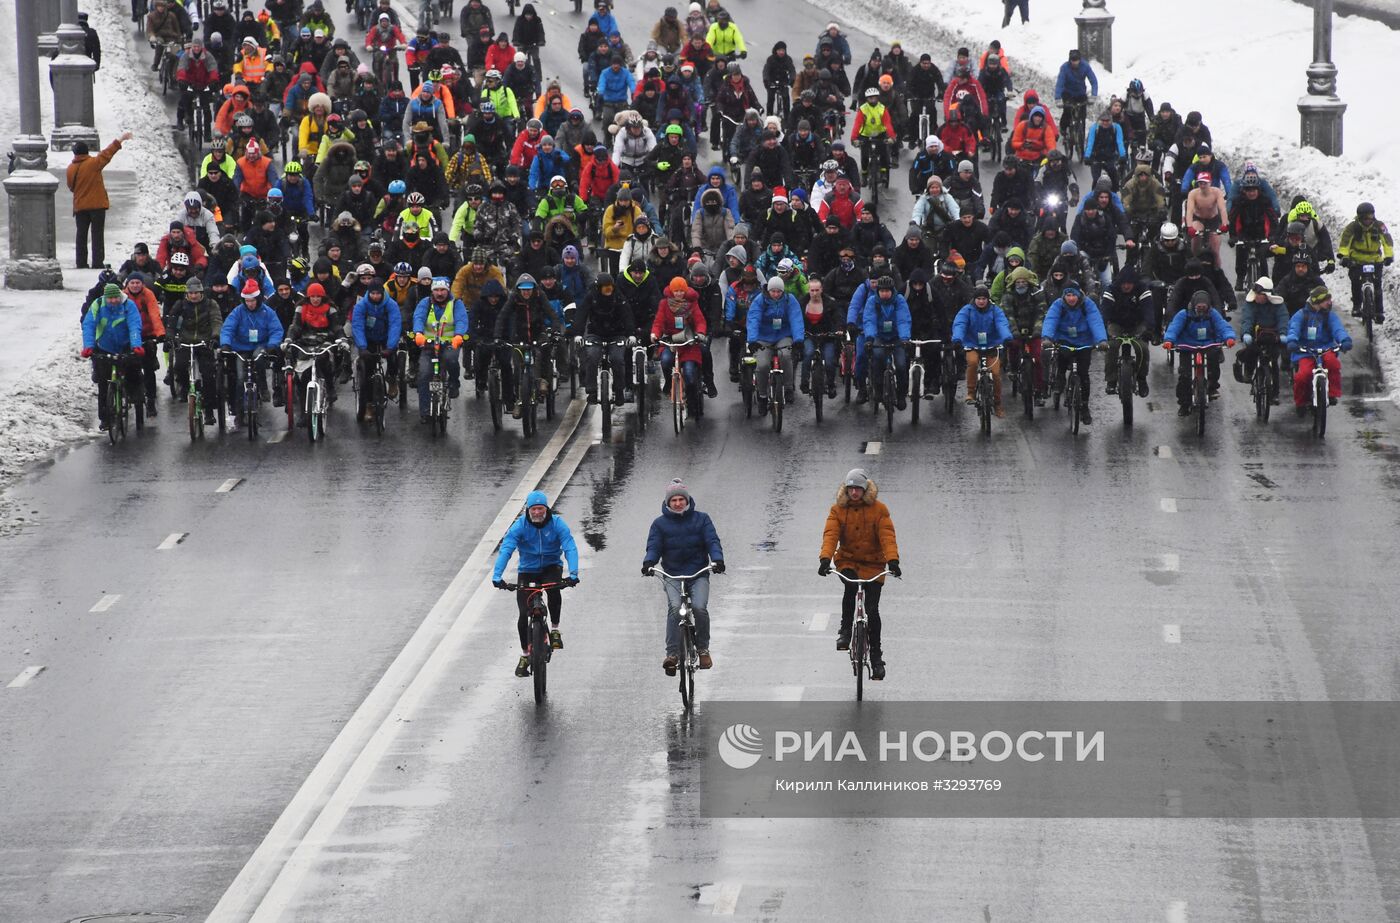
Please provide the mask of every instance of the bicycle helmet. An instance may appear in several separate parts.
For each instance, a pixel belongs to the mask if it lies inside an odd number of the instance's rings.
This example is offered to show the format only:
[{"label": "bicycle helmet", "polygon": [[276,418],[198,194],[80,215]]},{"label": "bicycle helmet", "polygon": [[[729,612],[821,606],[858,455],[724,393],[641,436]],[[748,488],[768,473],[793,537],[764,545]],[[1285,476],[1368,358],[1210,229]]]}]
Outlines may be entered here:
[{"label": "bicycle helmet", "polygon": [[407,197],[407,204],[410,206],[418,205],[419,206],[425,204],[425,198],[421,192],[415,192],[410,193]]},{"label": "bicycle helmet", "polygon": [[1241,180],[1241,187],[1244,189],[1260,189],[1262,185],[1260,178],[1255,174],[1248,174]]},{"label": "bicycle helmet", "polygon": [[1358,218],[1374,216],[1375,212],[1374,204],[1367,202],[1362,202],[1357,207],[1356,213]]},{"label": "bicycle helmet", "polygon": [[305,258],[299,257],[295,257],[288,264],[290,271],[304,275],[309,271],[309,263]]},{"label": "bicycle helmet", "polygon": [[300,162],[296,161],[292,161],[287,163],[284,169],[284,175],[288,176],[295,175],[299,175],[303,172]]},{"label": "bicycle helmet", "polygon": [[1159,231],[1159,236],[1161,240],[1166,241],[1178,240],[1179,236],[1179,230],[1178,226],[1170,222],[1166,222],[1161,227]]},{"label": "bicycle helmet", "polygon": [[339,128],[343,126],[343,119],[341,115],[337,113],[332,113],[327,116],[326,122],[328,129],[332,127]]},{"label": "bicycle helmet", "polygon": [[526,128],[529,130],[539,131],[543,129],[543,124],[538,118],[530,118],[526,124]]},{"label": "bicycle helmet", "polygon": [[182,266],[188,268],[190,264],[189,257],[187,253],[181,251],[177,251],[171,255],[170,262],[172,266]]},{"label": "bicycle helmet", "polygon": [[392,270],[395,275],[408,276],[413,275],[413,267],[407,261],[400,261],[393,266]]},{"label": "bicycle helmet", "polygon": [[406,183],[401,180],[394,180],[389,183],[388,191],[390,195],[403,195],[407,190]]},{"label": "bicycle helmet", "polygon": [[834,160],[828,158],[821,166],[822,171],[830,171],[834,172],[839,171],[839,164]]},{"label": "bicycle helmet", "polygon": [[1140,94],[1144,92],[1144,86],[1141,80],[1135,78],[1130,81],[1127,92]]},{"label": "bicycle helmet", "polygon": [[361,263],[356,268],[355,274],[358,276],[369,275],[375,275],[375,268],[370,263]]},{"label": "bicycle helmet", "polygon": [[726,76],[733,76],[741,74],[741,67],[738,61],[730,61],[726,66]]},{"label": "bicycle helmet", "polygon": [[499,70],[493,69],[486,71],[485,76],[485,80],[501,80],[502,76]]},{"label": "bicycle helmet", "polygon": [[879,95],[879,90],[875,87],[868,87],[864,93],[865,98],[868,99],[877,98]]},{"label": "bicycle helmet", "polygon": [[893,278],[888,275],[882,275],[877,281],[875,287],[877,291],[885,290],[894,291],[895,285]]},{"label": "bicycle helmet", "polygon": [[234,120],[234,126],[239,129],[248,128],[252,128],[254,124],[252,117],[245,113],[239,113]]},{"label": "bicycle helmet", "polygon": [[480,109],[483,114],[494,114],[496,110],[494,103],[490,100],[483,100],[480,106]]},{"label": "bicycle helmet", "polygon": [[196,190],[186,193],[183,199],[183,204],[188,207],[203,207],[203,200],[201,195]]},{"label": "bicycle helmet", "polygon": [[270,200],[276,199],[280,201],[284,198],[284,194],[281,188],[274,187],[268,190],[267,197]]}]

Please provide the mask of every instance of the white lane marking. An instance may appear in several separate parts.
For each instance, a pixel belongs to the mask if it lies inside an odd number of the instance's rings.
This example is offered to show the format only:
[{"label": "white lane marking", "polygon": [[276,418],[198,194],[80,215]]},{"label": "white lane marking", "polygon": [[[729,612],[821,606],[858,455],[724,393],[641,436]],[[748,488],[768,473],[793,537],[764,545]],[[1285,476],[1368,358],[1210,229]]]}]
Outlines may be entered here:
[{"label": "white lane marking", "polygon": [[1164,445],[1156,447],[1156,453],[1159,458],[1169,459],[1173,457],[1172,449],[1169,446]]},{"label": "white lane marking", "polygon": [[1361,401],[1365,403],[1372,403],[1393,401],[1400,402],[1400,389],[1390,391],[1387,395],[1367,397],[1362,397]]},{"label": "white lane marking", "polygon": [[1181,633],[1180,626],[1176,624],[1166,624],[1162,626],[1162,633],[1164,642],[1170,644],[1181,644]]},{"label": "white lane marking", "polygon": [[1178,554],[1174,553],[1166,553],[1158,557],[1159,562],[1157,570],[1172,572],[1179,572],[1180,568],[1180,558]]},{"label": "white lane marking", "polygon": [[719,885],[712,912],[713,915],[734,915],[742,887],[742,883],[732,882],[724,882]]},{"label": "white lane marking", "polygon": [[120,600],[121,594],[104,594],[94,606],[88,611],[91,613],[98,613],[107,611]]},{"label": "white lane marking", "polygon": [[1168,903],[1166,910],[1166,920],[1170,923],[1187,923],[1188,919],[1187,909],[1188,905],[1186,901],[1179,900],[1175,900]]},{"label": "white lane marking", "polygon": [[190,533],[180,532],[178,533],[172,533],[168,536],[158,545],[156,550],[169,550],[173,549],[182,542]]},{"label": "white lane marking", "polygon": [[827,630],[830,618],[830,613],[824,612],[814,613],[808,625],[808,630],[814,632],[821,632]]},{"label": "white lane marking", "polygon": [[829,593],[820,594],[810,593],[712,593],[712,596],[717,596],[725,600],[737,601],[779,599],[830,599],[833,594]]},{"label": "white lane marking", "polygon": [[267,444],[276,444],[285,440],[289,434],[289,430],[282,430],[267,439]]},{"label": "white lane marking", "polygon": [[1180,790],[1173,789],[1169,789],[1164,792],[1165,799],[1164,808],[1164,815],[1172,817],[1178,817],[1182,816],[1182,794]]},{"label": "white lane marking", "polygon": [[1174,498],[1162,498],[1160,502],[1160,508],[1163,513],[1177,513],[1177,500]]},{"label": "white lane marking", "polygon": [[28,685],[31,681],[47,668],[42,665],[34,665],[26,668],[13,680],[8,684],[8,688],[21,688]]},{"label": "white lane marking", "polygon": [[226,480],[216,489],[215,493],[228,493],[235,489],[244,480],[241,478],[231,478]]},{"label": "white lane marking", "polygon": [[804,687],[800,685],[787,685],[785,686],[777,686],[774,690],[774,701],[801,701],[804,691]]},{"label": "white lane marking", "polygon": [[1164,709],[1164,719],[1169,722],[1179,723],[1182,719],[1182,703],[1179,701],[1168,701],[1163,703]]},{"label": "white lane marking", "polygon": [[872,441],[866,443],[865,454],[870,455],[877,455],[881,454],[882,448],[882,442],[878,441]]},{"label": "white lane marking", "polygon": [[283,919],[323,848],[372,777],[403,724],[399,719],[411,716],[453,660],[464,639],[480,621],[490,604],[499,604],[488,581],[489,566],[501,537],[516,517],[526,496],[544,477],[578,428],[585,404],[580,399],[571,403],[558,429],[519,482],[456,575],[375,686],[347,722],[208,917],[206,923],[229,923],[251,919],[270,921]]}]

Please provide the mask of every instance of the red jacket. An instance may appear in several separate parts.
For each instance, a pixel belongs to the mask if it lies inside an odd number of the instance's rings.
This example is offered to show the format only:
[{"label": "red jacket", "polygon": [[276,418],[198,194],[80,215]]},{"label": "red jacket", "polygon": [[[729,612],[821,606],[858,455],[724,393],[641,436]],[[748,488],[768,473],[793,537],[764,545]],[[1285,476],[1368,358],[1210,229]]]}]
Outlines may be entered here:
[{"label": "red jacket", "polygon": [[849,181],[843,177],[838,180],[832,192],[826,196],[818,210],[818,220],[824,224],[827,216],[834,214],[847,232],[853,228],[863,210],[863,202],[859,199]]},{"label": "red jacket", "polygon": [[586,203],[592,198],[603,199],[609,188],[620,180],[619,168],[605,157],[600,165],[595,157],[588,165],[581,167],[579,181],[579,195]]},{"label": "red jacket", "polygon": [[987,116],[989,109],[985,91],[980,82],[972,78],[954,78],[946,87],[944,99],[944,108],[945,114],[949,107],[956,103],[961,95],[970,94],[975,98],[979,113],[983,116]]},{"label": "red jacket", "polygon": [[207,254],[203,247],[194,237],[193,233],[185,232],[183,244],[173,246],[168,232],[160,241],[156,260],[162,267],[168,269],[171,254],[175,252],[184,252],[189,255],[192,270],[203,270],[207,265]]},{"label": "red jacket", "polygon": [[[687,310],[681,315],[674,314],[669,305],[669,297],[663,297],[658,306],[651,332],[663,344],[669,343],[672,335],[679,332],[684,332],[688,338],[707,333],[706,321],[703,313],[700,309],[698,293],[693,289],[687,288],[686,292]],[[678,352],[680,362],[703,362],[703,354],[698,343],[679,348]],[[678,331],[675,326],[677,317],[684,318],[684,330]]]},{"label": "red jacket", "polygon": [[514,61],[516,50],[513,45],[507,44],[503,50],[495,41],[487,51],[485,58],[485,70],[499,70],[503,75],[506,70]]},{"label": "red jacket", "polygon": [[538,150],[540,140],[545,136],[543,131],[536,134],[534,138],[530,138],[528,129],[524,129],[518,135],[513,144],[509,160],[511,164],[518,166],[528,173],[534,158]]}]

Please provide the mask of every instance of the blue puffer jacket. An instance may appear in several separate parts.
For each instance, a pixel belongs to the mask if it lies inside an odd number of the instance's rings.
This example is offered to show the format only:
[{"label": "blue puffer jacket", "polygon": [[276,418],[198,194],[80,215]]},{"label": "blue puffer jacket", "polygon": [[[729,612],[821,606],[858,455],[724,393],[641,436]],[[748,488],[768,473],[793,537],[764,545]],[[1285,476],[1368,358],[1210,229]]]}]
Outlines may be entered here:
[{"label": "blue puffer jacket", "polygon": [[876,295],[869,296],[865,303],[862,316],[863,333],[866,339],[881,342],[887,342],[910,339],[912,319],[906,299],[896,292],[889,301],[883,301]]},{"label": "blue puffer jacket", "polygon": [[1043,322],[1041,335],[1056,342],[1077,347],[1088,347],[1107,340],[1107,335],[1101,312],[1093,300],[1086,297],[1080,292],[1079,306],[1072,308],[1066,305],[1062,297],[1056,300],[1049,308]]},{"label": "blue puffer jacket", "polygon": [[687,509],[684,513],[675,513],[663,501],[662,514],[653,521],[650,528],[645,555],[645,561],[659,562],[665,572],[682,576],[696,573],[710,563],[723,560],[723,551],[714,525],[708,514],[698,511],[692,498]]},{"label": "blue puffer jacket", "polygon": [[1335,311],[1320,312],[1307,305],[1295,313],[1289,324],[1286,341],[1291,351],[1292,360],[1297,361],[1305,356],[1297,348],[1324,349],[1337,345],[1344,351],[1352,349],[1352,340]]},{"label": "blue puffer jacket", "polygon": [[804,340],[804,324],[802,310],[794,296],[784,293],[776,300],[765,292],[750,303],[747,316],[747,338],[749,342],[774,343],[789,337],[797,344]]},{"label": "blue puffer jacket", "polygon": [[104,297],[98,296],[83,315],[82,322],[83,343],[85,348],[94,348],[113,354],[123,353],[142,345],[142,321],[140,311],[135,302],[128,298],[114,306],[107,304]]},{"label": "blue puffer jacket", "polygon": [[[728,209],[736,222],[741,221],[738,195],[733,186],[727,182],[728,176],[725,167],[718,165],[711,167],[707,175],[706,182],[697,189],[692,205],[692,213],[699,213],[702,209],[701,197],[707,189],[714,188],[718,190],[723,198],[724,207]],[[710,176],[719,176],[723,183],[718,187],[714,187],[709,181]]]},{"label": "blue puffer jacket", "polygon": [[372,302],[367,295],[362,295],[355,305],[352,320],[352,333],[355,344],[361,350],[366,350],[370,344],[393,347],[398,345],[402,331],[402,311],[397,302],[386,293],[379,303]]},{"label": "blue puffer jacket", "polygon": [[283,339],[284,329],[275,311],[261,302],[257,310],[251,312],[242,303],[232,311],[225,320],[221,330],[220,345],[238,352],[249,352],[262,348],[272,348],[278,346]]},{"label": "blue puffer jacket", "polygon": [[1178,312],[1171,322],[1163,337],[1164,341],[1179,345],[1200,347],[1215,342],[1222,343],[1235,337],[1235,331],[1218,310],[1211,308],[1208,316],[1201,318],[1191,317],[1188,309],[1183,309]]},{"label": "blue puffer jacket", "polygon": [[1013,337],[1005,312],[998,306],[992,303],[986,311],[979,311],[975,305],[967,304],[957,313],[952,330],[952,340],[963,345],[965,349],[976,350],[1002,345]]},{"label": "blue puffer jacket", "polygon": [[[579,571],[578,552],[575,541],[567,524],[551,510],[542,525],[536,526],[529,521],[527,513],[523,511],[507,531],[502,541],[493,572],[493,581],[501,580],[512,554],[519,554],[518,572],[535,573],[560,564],[562,558],[566,563],[566,575],[577,577]],[[546,494],[540,491],[532,491],[525,499],[525,508],[535,505],[548,505]]]}]

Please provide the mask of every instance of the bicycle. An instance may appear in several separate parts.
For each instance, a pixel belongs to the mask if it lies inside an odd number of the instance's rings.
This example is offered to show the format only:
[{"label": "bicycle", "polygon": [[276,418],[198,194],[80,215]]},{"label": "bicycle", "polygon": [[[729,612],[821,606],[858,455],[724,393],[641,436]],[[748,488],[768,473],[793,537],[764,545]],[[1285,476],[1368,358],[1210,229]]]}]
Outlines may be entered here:
[{"label": "bicycle", "polygon": [[1336,345],[1323,349],[1299,347],[1299,352],[1313,359],[1314,365],[1311,375],[1310,390],[1313,421],[1312,430],[1314,436],[1319,439],[1325,438],[1328,408],[1330,404],[1329,389],[1329,376],[1321,358],[1326,353],[1337,353],[1341,351]]},{"label": "bicycle", "polygon": [[771,424],[774,433],[781,433],[783,423],[783,412],[786,401],[786,390],[784,386],[784,376],[780,357],[783,349],[793,350],[794,346],[782,347],[774,347],[768,383],[768,398]]},{"label": "bicycle", "polygon": [[[320,357],[342,348],[343,341],[334,341],[318,348],[308,349],[296,343],[287,343],[287,382],[289,389],[286,393],[287,407],[294,405],[295,383],[299,373],[307,368],[298,368],[298,361],[293,359],[291,353],[299,353],[310,372],[304,391],[304,414],[309,440],[313,443],[324,439],[329,402],[328,392],[320,376]],[[289,420],[294,412],[288,410]]]},{"label": "bicycle", "polygon": [[512,351],[520,357],[520,367],[517,376],[517,400],[523,435],[528,438],[536,434],[538,419],[538,392],[543,381],[536,373],[535,361],[536,343],[528,343],[519,345],[512,345]]},{"label": "bicycle", "polygon": [[1266,336],[1264,329],[1257,329],[1254,336],[1258,351],[1253,375],[1251,379],[1251,397],[1255,404],[1256,417],[1259,422],[1268,423],[1271,411],[1271,407],[1277,398],[1280,386],[1278,363],[1278,353],[1279,345],[1276,332]]},{"label": "bicycle", "polygon": [[[880,413],[881,405],[885,407],[887,433],[892,432],[897,399],[897,379],[893,351],[897,343],[881,344],[886,353],[878,389],[874,377],[874,365],[873,356],[866,356],[866,385],[877,420]],[[873,344],[867,340],[867,349],[873,352]]]},{"label": "bicycle", "polygon": [[886,161],[885,137],[881,135],[875,136],[862,136],[860,140],[861,165],[865,186],[869,190],[871,198],[871,207],[878,210],[881,187],[889,189],[889,168]]},{"label": "bicycle", "polygon": [[1031,347],[1032,334],[1023,330],[1019,338],[1020,350],[1015,353],[1017,361],[1016,366],[1011,377],[1013,397],[1020,395],[1025,417],[1033,421],[1036,404],[1036,359]]},{"label": "bicycle", "polygon": [[1259,278],[1267,274],[1266,263],[1269,241],[1245,240],[1232,245],[1237,248],[1244,247],[1244,274],[1239,292],[1248,292]]},{"label": "bicycle", "polygon": [[638,431],[644,431],[647,423],[647,410],[646,399],[649,382],[649,358],[646,346],[639,342],[632,347],[632,368],[634,395],[637,411]]},{"label": "bicycle", "polygon": [[431,350],[428,359],[431,363],[429,381],[429,423],[430,435],[435,437],[439,435],[445,436],[451,408],[451,389],[447,378],[448,368],[442,356],[444,345],[442,339],[435,339],[427,349]]},{"label": "bicycle", "polygon": [[[1126,335],[1114,338],[1115,342],[1111,348],[1117,349],[1118,359],[1117,391],[1123,409],[1123,423],[1125,427],[1132,427],[1134,417],[1134,398],[1137,387],[1137,354],[1145,349],[1144,343],[1135,336]],[[1265,416],[1267,419],[1267,398]]]},{"label": "bicycle", "polygon": [[696,638],[696,627],[694,621],[689,582],[712,571],[712,564],[691,575],[679,576],[668,574],[659,566],[654,566],[651,573],[658,577],[679,581],[681,593],[678,621],[681,641],[681,654],[678,660],[679,688],[684,710],[693,711],[695,699],[694,678],[699,662],[699,650]]},{"label": "bicycle", "polygon": [[990,147],[990,161],[995,164],[1001,164],[1004,150],[1004,134],[1006,130],[1006,97],[994,97],[988,101],[991,110],[989,131],[987,137]]},{"label": "bicycle", "polygon": [[858,587],[856,595],[849,654],[856,683],[856,701],[862,701],[865,675],[873,667],[869,660],[868,628],[868,620],[865,609],[865,585],[878,582],[885,576],[895,576],[887,569],[883,569],[879,574],[867,579],[848,577],[839,570],[833,571],[843,583],[854,584]]},{"label": "bicycle", "polygon": [[[1064,387],[1064,399],[1069,418],[1071,433],[1077,435],[1080,428],[1082,411],[1087,399],[1079,374],[1080,365],[1083,360],[1081,354],[1094,350],[1093,346],[1079,346],[1057,343],[1053,345],[1057,355],[1061,351],[1069,353],[1068,367],[1065,373],[1067,377]],[[1059,409],[1061,392],[1057,390],[1055,400],[1056,411]]]},{"label": "bicycle", "polygon": [[[822,342],[846,338],[842,331],[841,333],[807,334],[815,342],[809,372],[809,384],[814,406],[815,419],[818,423],[822,423],[824,402],[827,396],[826,365],[822,347]],[[833,387],[831,392],[833,396],[835,392]]]},{"label": "bicycle", "polygon": [[1179,345],[1174,346],[1175,351],[1189,354],[1192,364],[1192,409],[1197,418],[1197,436],[1203,436],[1206,429],[1206,412],[1209,401],[1207,382],[1207,354],[1209,350],[1224,347],[1223,343],[1217,342],[1199,346]]},{"label": "bicycle", "polygon": [[176,74],[178,59],[183,52],[183,44],[179,42],[151,42],[152,48],[159,48],[161,52],[158,68],[162,97],[166,95],[171,88],[177,86]]},{"label": "bicycle", "polygon": [[489,344],[491,356],[487,370],[487,394],[493,428],[497,433],[502,429],[504,414],[503,384],[498,352],[496,348],[497,343],[493,342]]},{"label": "bicycle", "polygon": [[786,125],[790,112],[790,99],[791,87],[780,83],[769,83],[764,85],[767,91],[766,111],[779,117],[782,122]]},{"label": "bicycle", "polygon": [[596,394],[602,417],[602,428],[605,435],[611,432],[613,408],[613,370],[608,353],[615,348],[626,349],[629,344],[629,338],[624,338],[613,341],[601,341],[594,337],[582,341],[587,348],[601,347],[602,353],[599,358],[595,382]]},{"label": "bicycle", "polygon": [[843,382],[845,403],[850,404],[852,397],[852,389],[855,377],[856,361],[856,353],[854,340],[847,332],[844,336],[842,348],[839,356],[838,373]]},{"label": "bicycle", "polygon": [[1071,162],[1077,155],[1081,163],[1085,163],[1085,122],[1088,103],[1087,99],[1063,100],[1061,122],[1067,157]]},{"label": "bicycle", "polygon": [[979,417],[980,428],[983,435],[990,435],[995,409],[995,383],[988,354],[1000,355],[1004,347],[997,346],[991,349],[978,349],[978,366],[976,375],[974,399]]},{"label": "bicycle", "polygon": [[545,595],[548,590],[569,588],[576,584],[565,581],[542,583],[533,581],[522,584],[504,583],[500,589],[512,592],[525,589],[530,591],[526,604],[530,640],[528,656],[533,680],[535,702],[537,706],[543,704],[547,690],[547,667],[552,655],[552,646],[548,625],[548,609]]},{"label": "bicycle", "polygon": [[411,376],[411,356],[407,345],[408,339],[406,334],[395,349],[393,355],[393,373],[397,382],[398,404],[400,410],[405,410],[407,403],[409,390],[412,381],[416,380],[416,376]]},{"label": "bicycle", "polygon": [[[259,386],[261,374],[258,365],[266,354],[257,349],[253,355],[243,360],[244,371],[243,386],[243,410],[241,416],[250,442],[256,441],[259,423],[258,412],[261,399]],[[230,349],[221,349],[220,354],[227,366],[232,366],[239,354]],[[234,386],[234,367],[228,367],[227,372],[230,393]],[[291,405],[293,392],[288,392],[287,403]]]},{"label": "bicycle", "polygon": [[658,351],[662,348],[670,349],[672,353],[672,369],[669,392],[675,434],[679,435],[684,430],[689,404],[692,400],[698,405],[702,397],[701,389],[688,387],[685,381],[679,356],[679,350],[684,347],[701,343],[701,339],[696,336],[679,343],[657,343]]},{"label": "bicycle", "polygon": [[355,5],[355,14],[357,27],[363,32],[368,30],[370,22],[370,16],[374,6],[373,0],[356,0]]},{"label": "bicycle", "polygon": [[364,391],[363,409],[368,411],[372,417],[377,435],[382,437],[384,429],[384,413],[388,403],[386,378],[384,374],[384,357],[380,347],[371,347],[367,354],[369,373],[366,379],[357,383],[356,391]]},{"label": "bicycle", "polygon": [[107,393],[108,407],[108,432],[110,444],[115,444],[119,437],[124,441],[127,431],[128,410],[134,404],[136,408],[136,426],[138,433],[144,426],[144,402],[140,393],[128,394],[123,366],[132,360],[126,358],[129,354],[95,353],[103,369],[99,367],[99,375],[105,375],[108,383]]},{"label": "bicycle", "polygon": [[920,405],[923,397],[926,372],[923,360],[923,346],[941,347],[944,341],[935,339],[912,339],[904,342],[909,351],[909,399],[912,425],[918,425],[921,411]]},{"label": "bicycle", "polygon": [[941,359],[941,367],[940,384],[944,399],[945,412],[949,417],[954,414],[956,407],[956,391],[959,378],[959,370],[963,363],[961,352],[957,346],[950,341],[944,341]]},{"label": "bicycle", "polygon": [[212,93],[208,87],[190,92],[187,126],[191,148],[198,158],[203,147],[210,142],[212,118],[211,119]]},{"label": "bicycle", "polygon": [[1374,326],[1376,311],[1377,263],[1359,263],[1359,268],[1362,276],[1361,289],[1362,300],[1360,314],[1368,342],[1372,341],[1374,334]]},{"label": "bicycle", "polygon": [[[204,416],[206,405],[204,394],[204,382],[196,357],[199,350],[208,349],[208,344],[202,340],[196,343],[180,344],[179,348],[189,350],[189,386],[186,394],[188,423],[191,440],[195,441],[203,438],[205,429]],[[225,408],[219,396],[216,376],[214,387],[213,401],[217,408],[218,427],[221,432],[225,429]]]}]

